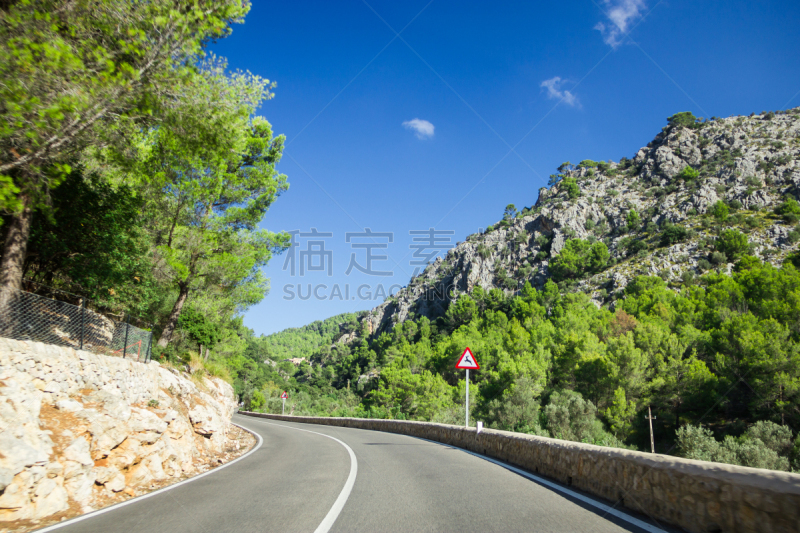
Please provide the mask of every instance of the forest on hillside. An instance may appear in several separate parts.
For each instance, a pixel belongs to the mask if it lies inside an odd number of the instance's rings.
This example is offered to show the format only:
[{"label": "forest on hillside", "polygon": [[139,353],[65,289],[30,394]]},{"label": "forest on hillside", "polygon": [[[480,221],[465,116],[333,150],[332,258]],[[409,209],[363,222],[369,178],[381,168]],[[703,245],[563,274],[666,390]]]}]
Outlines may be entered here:
[{"label": "forest on hillside", "polygon": [[[465,386],[462,372],[453,367],[465,345],[471,347],[482,368],[471,375],[472,418],[495,428],[616,447],[649,449],[648,407],[653,410],[656,451],[694,458],[784,470],[800,468],[800,440],[791,429],[800,423],[800,266],[789,261],[780,269],[745,255],[732,275],[709,273],[673,291],[660,277],[639,277],[628,286],[615,311],[596,307],[584,292],[563,293],[552,280],[540,291],[526,285],[519,295],[508,297],[499,288],[463,296],[435,323],[424,317],[397,325],[393,330],[353,347],[343,346],[318,354],[319,363],[304,381],[327,394],[318,398],[301,389],[293,396],[294,414],[306,414],[427,420],[463,424]],[[279,410],[278,388],[267,383],[257,409]],[[381,373],[376,379],[357,381],[363,369],[378,367]],[[358,383],[351,394],[341,389],[347,378]]]}]

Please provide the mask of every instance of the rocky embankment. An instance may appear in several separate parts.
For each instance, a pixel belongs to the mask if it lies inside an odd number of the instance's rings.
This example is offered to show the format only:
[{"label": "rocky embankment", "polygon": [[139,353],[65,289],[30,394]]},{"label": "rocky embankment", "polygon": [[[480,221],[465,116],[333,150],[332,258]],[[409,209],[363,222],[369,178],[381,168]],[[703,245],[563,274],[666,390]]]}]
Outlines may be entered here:
[{"label": "rocky embankment", "polygon": [[0,338],[0,521],[9,527],[29,525],[82,513],[128,498],[206,470],[224,461],[240,448],[239,429],[229,423],[236,406],[232,387],[220,379],[192,378],[154,362],[147,364],[50,345]]}]

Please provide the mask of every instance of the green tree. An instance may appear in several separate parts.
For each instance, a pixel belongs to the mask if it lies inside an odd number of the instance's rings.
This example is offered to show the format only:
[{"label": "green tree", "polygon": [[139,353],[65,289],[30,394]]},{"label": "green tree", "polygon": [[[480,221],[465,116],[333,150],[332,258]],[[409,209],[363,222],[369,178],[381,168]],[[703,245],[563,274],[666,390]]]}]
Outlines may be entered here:
[{"label": "green tree", "polygon": [[77,165],[65,179],[64,183],[52,193],[50,208],[37,210],[33,218],[24,272],[26,278],[48,286],[75,292],[92,300],[94,305],[117,313],[127,312],[144,318],[153,302],[159,300],[159,288],[152,275],[152,257],[149,235],[143,227],[141,213],[143,200],[132,187],[124,185],[115,187],[95,174],[86,175]]},{"label": "green tree", "polygon": [[626,217],[626,223],[628,231],[633,231],[637,229],[640,225],[641,221],[639,216],[635,209],[631,209],[628,213]]},{"label": "green tree", "polygon": [[0,265],[0,286],[16,288],[20,286],[33,212],[48,202],[49,193],[65,179],[73,159],[88,145],[125,146],[127,138],[144,124],[156,122],[162,108],[170,106],[176,94],[190,87],[193,70],[205,44],[228,34],[231,22],[239,22],[249,9],[249,3],[232,0],[197,0],[192,2],[167,0],[132,3],[120,0],[102,2],[54,0],[32,0],[23,2],[5,2],[0,7],[3,22],[0,26],[0,72],[4,81],[0,89],[0,209],[11,216]]},{"label": "green tree", "polygon": [[690,236],[690,231],[685,227],[679,224],[665,223],[662,228],[661,232],[660,241],[660,246],[669,246],[685,240]]},{"label": "green tree", "polygon": [[568,177],[561,182],[561,187],[566,191],[569,198],[572,199],[577,199],[580,195],[580,189],[575,179],[571,177]]},{"label": "green tree", "polygon": [[727,219],[729,212],[729,208],[723,201],[719,200],[714,204],[713,204],[709,210],[709,212],[717,221],[721,222]]},{"label": "green tree", "polygon": [[782,217],[784,221],[790,224],[797,223],[800,218],[800,204],[794,198],[787,198],[784,202],[777,207],[775,213]]},{"label": "green tree", "polygon": [[161,276],[177,290],[177,296],[158,343],[167,346],[191,290],[214,287],[223,295],[231,298],[233,307],[257,303],[264,295],[268,287],[260,269],[267,264],[273,253],[287,248],[289,235],[260,230],[257,226],[277,196],[288,188],[286,177],[274,170],[283,150],[283,135],[273,138],[270,124],[263,118],[250,116],[264,99],[270,97],[267,81],[246,73],[225,74],[222,61],[205,62],[195,85],[193,96],[182,104],[189,109],[180,109],[145,139],[152,144],[150,156],[143,165],[142,172],[151,175],[163,192],[151,212],[168,214],[157,219],[158,265]]},{"label": "green tree", "polygon": [[727,229],[722,231],[720,235],[714,243],[716,250],[724,254],[730,262],[734,261],[746,254],[750,252],[751,246],[746,235],[739,231],[734,229]]},{"label": "green tree", "polygon": [[550,273],[555,281],[561,281],[567,279],[576,279],[588,273],[596,273],[605,268],[610,257],[607,246],[601,242],[596,242],[592,244],[585,240],[579,239],[570,239],[556,258],[552,260],[549,266]]},{"label": "green tree", "polygon": [[509,220],[515,218],[517,214],[517,212],[516,208],[514,204],[508,204],[505,209],[503,217],[505,220]]},{"label": "green tree", "polygon": [[691,112],[685,111],[687,112],[680,112],[668,117],[668,128],[686,127],[684,128],[694,129],[702,127],[702,123],[700,123],[698,118],[694,116]]},{"label": "green tree", "polygon": [[699,171],[687,165],[682,170],[676,177],[683,180],[687,182],[693,181],[699,177]]}]

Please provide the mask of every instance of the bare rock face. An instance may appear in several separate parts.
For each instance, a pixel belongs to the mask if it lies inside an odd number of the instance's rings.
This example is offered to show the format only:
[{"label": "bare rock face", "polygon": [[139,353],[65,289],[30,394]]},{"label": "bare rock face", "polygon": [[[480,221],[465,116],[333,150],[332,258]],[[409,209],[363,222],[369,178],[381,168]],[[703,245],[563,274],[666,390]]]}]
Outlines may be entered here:
[{"label": "bare rock face", "polygon": [[0,338],[0,522],[42,518],[66,510],[73,501],[86,512],[122,491],[130,494],[149,489],[152,483],[187,476],[205,469],[228,444],[229,423],[236,406],[232,387],[219,379],[206,380],[200,385],[155,363],[146,364],[49,345]]}]

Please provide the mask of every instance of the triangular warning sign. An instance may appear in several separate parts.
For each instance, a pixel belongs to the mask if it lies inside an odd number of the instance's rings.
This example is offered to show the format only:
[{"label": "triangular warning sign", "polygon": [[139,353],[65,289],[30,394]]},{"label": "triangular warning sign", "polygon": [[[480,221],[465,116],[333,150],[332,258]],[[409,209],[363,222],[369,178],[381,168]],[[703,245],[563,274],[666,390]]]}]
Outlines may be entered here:
[{"label": "triangular warning sign", "polygon": [[457,369],[481,369],[477,362],[469,347],[467,347],[462,354],[456,366]]},{"label": "triangular warning sign", "polygon": [[285,391],[281,394],[280,398],[283,399],[287,399],[288,397],[288,395],[286,391]]}]

